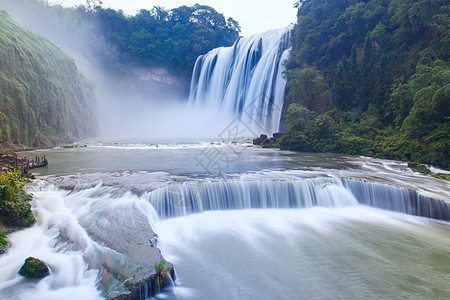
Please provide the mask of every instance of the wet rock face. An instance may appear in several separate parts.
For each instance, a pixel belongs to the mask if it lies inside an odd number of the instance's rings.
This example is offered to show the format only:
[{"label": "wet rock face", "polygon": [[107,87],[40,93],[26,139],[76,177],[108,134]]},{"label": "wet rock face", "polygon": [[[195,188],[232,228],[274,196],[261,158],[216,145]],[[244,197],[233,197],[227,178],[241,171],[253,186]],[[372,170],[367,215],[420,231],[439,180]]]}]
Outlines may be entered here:
[{"label": "wet rock face", "polygon": [[50,274],[50,270],[48,266],[42,261],[33,257],[28,257],[25,261],[19,272],[19,274],[27,278],[32,279],[40,279],[45,277],[49,275]]}]

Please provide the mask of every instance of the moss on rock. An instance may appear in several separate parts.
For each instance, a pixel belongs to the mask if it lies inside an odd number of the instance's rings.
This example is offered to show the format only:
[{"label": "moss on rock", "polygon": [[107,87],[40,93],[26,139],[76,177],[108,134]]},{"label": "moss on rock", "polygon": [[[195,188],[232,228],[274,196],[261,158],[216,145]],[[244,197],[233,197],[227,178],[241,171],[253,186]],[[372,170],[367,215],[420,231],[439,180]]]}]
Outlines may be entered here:
[{"label": "moss on rock", "polygon": [[45,277],[49,275],[50,274],[50,270],[48,266],[42,261],[36,258],[32,257],[28,257],[25,261],[19,272],[19,274],[27,278],[32,279],[40,279]]}]

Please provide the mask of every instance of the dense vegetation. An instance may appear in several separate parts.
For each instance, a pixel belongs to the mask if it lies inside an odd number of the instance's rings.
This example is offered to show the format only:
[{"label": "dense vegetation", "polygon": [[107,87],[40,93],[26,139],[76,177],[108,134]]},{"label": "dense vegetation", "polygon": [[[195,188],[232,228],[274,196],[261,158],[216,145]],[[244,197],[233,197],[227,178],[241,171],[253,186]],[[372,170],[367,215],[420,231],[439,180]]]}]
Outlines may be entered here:
[{"label": "dense vegetation", "polygon": [[197,4],[191,7],[183,6],[169,10],[154,6],[151,10],[142,9],[134,15],[127,15],[121,10],[103,8],[100,1],[86,1],[86,5],[70,8],[64,8],[58,5],[50,6],[45,1],[35,0],[0,0],[0,6],[16,14],[29,26],[39,26],[38,31],[50,35],[52,40],[71,39],[66,43],[73,43],[73,47],[78,48],[80,52],[92,52],[94,60],[99,63],[99,67],[106,68],[108,72],[119,74],[130,65],[141,66],[163,67],[177,73],[190,80],[190,75],[197,57],[216,47],[232,45],[238,37],[240,29],[239,24],[231,18],[227,19],[211,7]]},{"label": "dense vegetation", "polygon": [[26,193],[22,187],[30,181],[26,178],[21,176],[20,171],[10,171],[6,173],[2,172],[0,175],[0,222],[7,225],[23,227],[26,226],[30,226],[36,221],[31,210],[31,206],[28,202],[31,200],[31,196]]},{"label": "dense vegetation", "polygon": [[[103,8],[99,1],[86,1],[87,5],[69,8],[58,5],[49,5],[47,1],[35,0],[0,0],[0,8],[7,9],[10,14],[33,31],[43,34],[77,59],[77,63],[101,91],[112,89],[124,90],[127,95],[142,88],[144,97],[149,93],[148,82],[138,80],[148,72],[139,68],[162,68],[169,71],[168,76],[175,74],[174,83],[167,92],[180,93],[186,89],[196,57],[216,47],[231,45],[239,37],[239,24],[232,19],[225,20],[224,16],[210,7],[196,4],[192,7],[183,6],[168,11],[156,6],[151,10],[141,10],[132,16],[125,15],[123,11]],[[40,146],[62,142],[68,139],[76,140],[95,133],[94,98],[93,88],[88,86],[85,79],[76,72],[75,64],[53,45],[10,20],[5,14],[1,14],[0,35],[0,142],[10,141],[29,146]],[[98,92],[100,96],[106,98],[112,95]]]},{"label": "dense vegetation", "polygon": [[95,94],[92,87],[78,71],[74,61],[46,39],[34,33],[11,19],[5,11],[0,11],[0,143],[11,141],[15,143],[30,146],[42,146],[74,139],[79,139],[94,135],[96,131]]},{"label": "dense vegetation", "polygon": [[287,109],[286,121],[288,128],[280,143],[281,147],[285,149],[320,152],[335,152],[365,155],[435,164],[446,168],[450,168],[450,67],[448,62],[450,45],[450,5],[446,0],[305,0],[299,2],[298,21],[292,33],[293,47],[285,75],[288,80]]},{"label": "dense vegetation", "polygon": [[226,21],[223,15],[208,6],[196,4],[192,7],[182,6],[168,11],[156,6],[151,10],[141,9],[135,16],[125,16],[123,12],[110,9],[104,9],[98,6],[92,13],[92,17],[98,22],[100,31],[109,44],[113,46],[121,60],[147,65],[161,65],[190,76],[194,63],[198,56],[203,54],[214,48],[233,44],[238,37],[239,29],[237,22],[230,18]]}]

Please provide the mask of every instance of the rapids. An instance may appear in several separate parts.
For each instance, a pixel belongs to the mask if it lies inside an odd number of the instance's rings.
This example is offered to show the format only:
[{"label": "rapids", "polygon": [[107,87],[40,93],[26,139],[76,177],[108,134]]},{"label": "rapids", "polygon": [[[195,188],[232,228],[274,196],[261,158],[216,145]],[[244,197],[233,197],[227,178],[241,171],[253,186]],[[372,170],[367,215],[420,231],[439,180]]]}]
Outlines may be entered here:
[{"label": "rapids", "polygon": [[[158,244],[165,258],[174,264],[177,274],[176,286],[158,297],[181,299],[275,299],[384,298],[444,298],[448,294],[450,243],[450,223],[416,216],[449,219],[449,187],[446,181],[411,172],[405,163],[361,157],[287,152],[256,147],[246,144],[214,143],[177,143],[141,144],[117,143],[91,144],[84,148],[39,150],[26,155],[45,155],[51,163],[36,174],[40,178],[26,188],[33,193],[33,206],[38,222],[31,228],[11,234],[8,238],[11,245],[6,254],[0,256],[0,298],[36,299],[99,299],[108,296],[97,289],[104,286],[105,266],[117,266],[124,262],[139,269],[138,262],[148,260],[148,240],[154,240],[153,231],[159,235]],[[46,261],[51,269],[51,275],[37,283],[24,279],[16,273],[27,256],[35,256]],[[215,169],[205,167],[205,149],[220,151],[227,163]],[[113,294],[123,286],[123,281],[108,281],[108,293]]]}]

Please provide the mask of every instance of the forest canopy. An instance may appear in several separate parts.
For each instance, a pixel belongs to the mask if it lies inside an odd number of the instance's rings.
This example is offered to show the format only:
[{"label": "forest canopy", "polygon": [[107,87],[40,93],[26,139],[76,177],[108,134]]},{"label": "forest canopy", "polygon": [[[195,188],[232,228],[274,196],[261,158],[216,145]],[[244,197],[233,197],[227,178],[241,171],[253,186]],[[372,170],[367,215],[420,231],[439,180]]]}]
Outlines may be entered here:
[{"label": "forest canopy", "polygon": [[448,61],[450,45],[450,5],[446,0],[303,0],[298,11],[298,22],[292,32],[292,50],[285,75],[288,81],[287,106],[287,131],[280,144],[282,148],[306,151],[358,154],[434,164],[445,168],[450,168],[450,66]]},{"label": "forest canopy", "polygon": [[225,19],[224,15],[216,12],[212,7],[196,4],[192,7],[184,6],[168,10],[158,7],[149,10],[141,9],[135,16],[126,16],[121,10],[105,9],[98,6],[92,11],[83,11],[82,7],[78,8],[86,19],[94,21],[98,26],[99,31],[109,44],[114,47],[120,60],[147,65],[162,65],[189,75],[198,56],[203,54],[214,48],[233,44],[239,36],[239,24],[231,18]]}]

